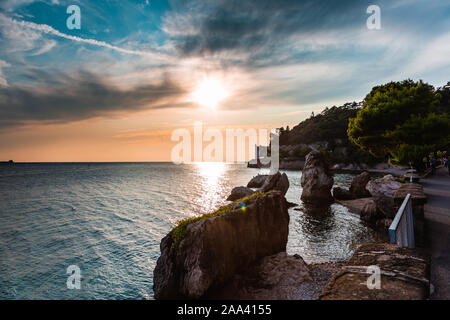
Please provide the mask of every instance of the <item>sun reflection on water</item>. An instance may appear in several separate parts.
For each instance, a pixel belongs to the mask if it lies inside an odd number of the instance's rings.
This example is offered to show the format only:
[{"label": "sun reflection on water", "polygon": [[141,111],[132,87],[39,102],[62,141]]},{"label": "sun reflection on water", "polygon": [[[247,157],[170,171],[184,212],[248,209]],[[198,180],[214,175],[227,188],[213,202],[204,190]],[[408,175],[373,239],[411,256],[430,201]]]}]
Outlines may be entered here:
[{"label": "sun reflection on water", "polygon": [[199,213],[206,213],[215,210],[223,202],[220,196],[223,195],[223,190],[225,186],[224,175],[227,169],[227,164],[220,162],[199,162],[195,164],[199,178],[199,187],[200,195],[193,201],[196,203]]}]

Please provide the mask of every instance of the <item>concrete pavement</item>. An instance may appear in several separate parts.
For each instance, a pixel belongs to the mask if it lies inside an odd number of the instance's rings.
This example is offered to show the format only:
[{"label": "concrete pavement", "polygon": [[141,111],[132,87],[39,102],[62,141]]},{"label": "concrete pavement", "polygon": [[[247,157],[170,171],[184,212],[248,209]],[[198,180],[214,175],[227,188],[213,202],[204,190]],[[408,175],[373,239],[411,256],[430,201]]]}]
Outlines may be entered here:
[{"label": "concrete pavement", "polygon": [[426,244],[431,254],[431,282],[434,287],[434,292],[431,297],[433,299],[441,299],[450,300],[450,177],[448,173],[448,169],[443,167],[436,170],[436,174],[420,181],[424,188],[424,191],[427,196],[427,203],[425,206],[425,224]]}]

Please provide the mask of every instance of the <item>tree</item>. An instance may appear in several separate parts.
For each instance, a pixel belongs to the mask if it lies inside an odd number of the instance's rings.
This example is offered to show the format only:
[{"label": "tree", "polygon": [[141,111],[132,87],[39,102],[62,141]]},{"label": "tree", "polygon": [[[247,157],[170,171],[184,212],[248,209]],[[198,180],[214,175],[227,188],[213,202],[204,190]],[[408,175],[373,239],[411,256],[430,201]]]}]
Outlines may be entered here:
[{"label": "tree", "polygon": [[437,94],[438,92],[441,98],[440,100],[439,111],[442,113],[450,113],[450,82],[449,82],[445,85],[437,89]]},{"label": "tree", "polygon": [[450,114],[439,114],[431,113],[424,117],[417,115],[412,115],[410,119],[403,124],[398,126],[391,134],[392,139],[396,141],[402,142],[397,149],[391,151],[395,162],[404,164],[411,161],[417,166],[421,167],[420,165],[424,156],[434,153],[450,144]]},{"label": "tree", "polygon": [[387,84],[374,87],[364,100],[362,109],[357,113],[356,117],[350,119],[347,132],[350,140],[362,149],[379,158],[389,155],[393,156],[392,163],[405,164],[412,160],[417,168],[423,167],[422,159],[429,154],[429,150],[435,151],[443,146],[448,145],[450,132],[448,113],[438,114],[441,96],[432,86],[421,81],[417,82],[410,80],[399,82],[391,82]]}]

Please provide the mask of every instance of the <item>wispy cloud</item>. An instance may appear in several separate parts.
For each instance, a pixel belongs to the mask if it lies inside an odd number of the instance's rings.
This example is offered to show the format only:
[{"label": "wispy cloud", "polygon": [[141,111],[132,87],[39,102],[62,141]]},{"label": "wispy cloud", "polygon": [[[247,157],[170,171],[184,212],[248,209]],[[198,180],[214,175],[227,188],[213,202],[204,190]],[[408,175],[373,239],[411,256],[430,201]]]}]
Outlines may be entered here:
[{"label": "wispy cloud", "polygon": [[0,60],[0,88],[3,87],[7,87],[8,85],[6,79],[3,74],[3,68],[8,67],[10,67],[10,63],[9,65],[6,61]]},{"label": "wispy cloud", "polygon": [[3,23],[1,24],[6,24],[18,26],[22,28],[28,28],[36,31],[77,42],[88,44],[95,46],[107,48],[118,52],[127,54],[145,56],[149,56],[153,57],[156,56],[160,57],[164,55],[157,52],[128,49],[116,46],[103,41],[99,41],[95,39],[88,39],[63,33],[46,24],[38,24],[33,22],[22,20],[18,20],[7,16],[3,14],[0,14],[0,19]]},{"label": "wispy cloud", "polygon": [[32,56],[37,56],[48,52],[57,44],[56,41],[50,40],[51,41],[46,41],[44,45],[39,49],[35,52],[30,55]]}]

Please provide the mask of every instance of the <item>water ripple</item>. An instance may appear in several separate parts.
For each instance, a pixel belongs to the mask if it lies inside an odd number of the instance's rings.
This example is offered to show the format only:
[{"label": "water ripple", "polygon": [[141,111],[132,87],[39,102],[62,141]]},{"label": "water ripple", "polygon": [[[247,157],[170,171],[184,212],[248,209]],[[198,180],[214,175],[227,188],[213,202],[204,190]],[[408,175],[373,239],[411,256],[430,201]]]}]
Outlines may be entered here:
[{"label": "water ripple", "polygon": [[[0,167],[0,299],[153,299],[153,270],[160,253],[159,248],[160,241],[179,219],[212,211],[225,203],[225,199],[233,187],[245,184],[260,171],[239,165],[213,164],[185,165],[180,166],[164,163],[139,163],[113,164],[31,164]],[[301,254],[307,261],[327,261],[348,258],[355,249],[351,244],[376,240],[376,235],[361,223],[358,216],[351,214],[343,206],[333,205],[326,211],[317,216],[305,209],[301,211],[290,209],[291,219],[288,252]],[[301,204],[300,172],[287,172],[291,186],[287,195],[289,201]],[[81,270],[81,290],[69,290],[66,285],[68,275],[66,271],[69,265],[78,265]],[[337,175],[336,185],[348,185],[352,175]]]}]

